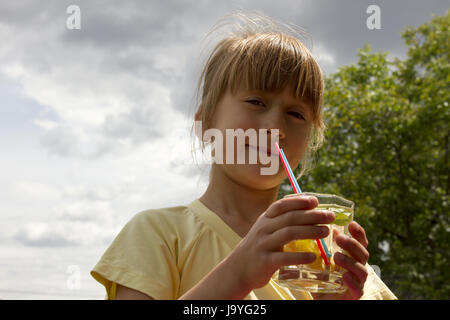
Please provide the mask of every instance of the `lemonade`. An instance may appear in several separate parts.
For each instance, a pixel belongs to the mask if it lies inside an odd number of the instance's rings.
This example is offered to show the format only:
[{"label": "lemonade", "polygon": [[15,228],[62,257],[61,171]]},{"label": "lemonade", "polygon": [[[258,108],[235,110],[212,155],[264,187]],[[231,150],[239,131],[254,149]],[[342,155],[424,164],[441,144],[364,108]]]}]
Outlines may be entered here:
[{"label": "lemonade", "polygon": [[348,225],[353,219],[353,202],[337,196],[333,195],[309,193],[304,193],[318,197],[319,203],[316,209],[332,211],[335,215],[335,219],[332,223],[324,225],[329,227],[329,236],[322,238],[331,256],[328,256],[329,264],[327,265],[322,257],[315,239],[304,239],[291,241],[283,247],[283,251],[288,252],[310,252],[316,255],[315,261],[309,264],[286,266],[280,268],[274,275],[277,282],[292,289],[313,292],[341,292],[345,290],[342,280],[343,269],[335,264],[333,257],[334,253],[343,251],[335,242],[337,234],[342,233],[349,234],[348,229]]},{"label": "lemonade", "polygon": [[[309,239],[303,239],[301,240],[294,240],[284,246],[283,251],[288,252],[311,252],[316,255],[316,259],[314,262],[307,265],[310,269],[325,271],[327,267],[320,253],[319,249],[315,240]],[[339,205],[331,204],[319,204],[316,209],[332,211],[335,215],[335,220],[331,223],[330,233],[335,230],[346,233],[348,224],[352,221],[353,215],[353,210]],[[333,243],[332,239],[324,239],[328,248],[332,247],[333,248],[339,250]],[[330,262],[329,271],[334,272],[336,268],[332,257],[330,257]],[[336,252],[336,250],[331,250],[331,252]]]}]

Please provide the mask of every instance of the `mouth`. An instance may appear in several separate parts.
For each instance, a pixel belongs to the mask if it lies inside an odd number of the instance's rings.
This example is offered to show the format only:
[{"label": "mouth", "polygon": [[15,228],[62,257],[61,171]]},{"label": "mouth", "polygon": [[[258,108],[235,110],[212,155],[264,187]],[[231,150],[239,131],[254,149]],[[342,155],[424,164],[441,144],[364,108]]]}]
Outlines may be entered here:
[{"label": "mouth", "polygon": [[273,153],[272,153],[271,149],[269,149],[262,147],[250,145],[246,144],[246,146],[250,149],[256,150],[258,153],[262,153],[265,154],[270,157],[275,156],[277,155]]}]

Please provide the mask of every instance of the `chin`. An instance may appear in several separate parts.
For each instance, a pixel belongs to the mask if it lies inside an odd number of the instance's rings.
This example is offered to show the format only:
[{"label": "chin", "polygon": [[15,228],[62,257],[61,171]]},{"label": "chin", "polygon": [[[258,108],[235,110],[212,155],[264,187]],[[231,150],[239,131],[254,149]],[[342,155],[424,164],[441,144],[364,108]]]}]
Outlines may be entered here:
[{"label": "chin", "polygon": [[[246,165],[239,174],[246,180],[248,186],[258,190],[262,190],[271,189],[276,187],[280,185],[284,179],[283,171],[278,170],[277,174],[269,175],[261,175],[261,168],[268,167],[268,166],[257,164],[252,164],[250,165]],[[284,168],[278,168],[282,170]]]}]

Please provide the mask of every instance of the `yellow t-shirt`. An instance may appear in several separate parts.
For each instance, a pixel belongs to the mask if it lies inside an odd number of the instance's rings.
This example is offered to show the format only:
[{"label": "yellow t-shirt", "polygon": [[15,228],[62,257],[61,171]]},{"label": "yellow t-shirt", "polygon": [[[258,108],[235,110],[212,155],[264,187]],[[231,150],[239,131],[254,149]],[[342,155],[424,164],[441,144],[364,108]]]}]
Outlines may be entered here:
[{"label": "yellow t-shirt", "polygon": [[[117,283],[144,293],[156,299],[177,299],[198,283],[201,279],[230,253],[242,239],[220,218],[197,199],[192,202],[187,206],[181,206],[143,211],[134,216],[121,231],[93,269],[90,274],[105,287],[108,299],[114,299]],[[275,281],[271,280],[266,286],[252,291],[245,299],[283,300],[302,299],[313,299],[309,293],[291,290],[278,285]],[[395,296],[368,265],[369,273],[364,289],[364,295],[361,299],[396,299]]]}]

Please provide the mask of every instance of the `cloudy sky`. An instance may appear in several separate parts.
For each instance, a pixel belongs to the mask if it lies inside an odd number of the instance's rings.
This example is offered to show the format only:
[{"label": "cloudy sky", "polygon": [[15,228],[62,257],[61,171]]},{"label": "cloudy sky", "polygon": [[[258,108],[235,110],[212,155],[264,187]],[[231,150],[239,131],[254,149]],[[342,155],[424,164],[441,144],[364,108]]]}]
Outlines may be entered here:
[{"label": "cloudy sky", "polygon": [[[209,0],[185,1],[30,1],[0,1],[0,168],[0,299],[57,299],[74,298],[103,299],[105,290],[88,276],[90,270],[117,233],[132,216],[144,209],[185,204],[200,196],[206,187],[208,168],[200,159],[196,165],[191,155],[189,130],[195,106],[194,92],[202,59],[201,49],[205,47],[204,37],[221,17],[237,10],[258,11],[280,21],[300,26],[309,34],[311,47],[325,73],[332,73],[340,66],[355,63],[357,50],[370,43],[374,51],[388,51],[392,57],[404,57],[407,52],[399,33],[407,26],[417,26],[430,20],[433,14],[442,14],[449,8],[448,1],[378,0],[293,0],[215,1]],[[368,6],[374,4],[381,8],[381,30],[369,30],[366,25]],[[66,22],[70,15],[66,11],[70,5],[77,5],[81,11],[81,30],[68,30]],[[70,285],[75,278],[80,280],[80,286]]]}]

